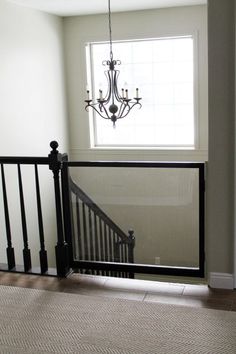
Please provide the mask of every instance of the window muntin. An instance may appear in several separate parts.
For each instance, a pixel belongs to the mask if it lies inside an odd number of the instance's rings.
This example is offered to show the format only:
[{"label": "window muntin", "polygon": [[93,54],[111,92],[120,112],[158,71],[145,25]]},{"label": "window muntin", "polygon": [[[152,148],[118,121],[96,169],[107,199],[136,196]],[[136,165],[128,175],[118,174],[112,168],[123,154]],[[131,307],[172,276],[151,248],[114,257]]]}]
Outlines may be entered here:
[{"label": "window muntin", "polygon": [[[194,36],[180,36],[145,40],[113,42],[114,59],[119,59],[123,62],[116,68],[121,70],[118,82],[120,91],[122,87],[129,89],[129,96],[134,98],[136,85],[139,89],[143,106],[140,110],[136,107],[123,119],[118,120],[114,130],[111,121],[103,119],[93,111],[93,131],[91,145],[95,147],[145,147],[168,148],[194,148],[196,144],[196,129],[194,79]],[[102,65],[102,61],[109,58],[109,45],[105,43],[90,43],[88,47],[89,51],[89,67],[91,71],[91,83],[93,98],[101,88],[105,92],[107,84]]]}]

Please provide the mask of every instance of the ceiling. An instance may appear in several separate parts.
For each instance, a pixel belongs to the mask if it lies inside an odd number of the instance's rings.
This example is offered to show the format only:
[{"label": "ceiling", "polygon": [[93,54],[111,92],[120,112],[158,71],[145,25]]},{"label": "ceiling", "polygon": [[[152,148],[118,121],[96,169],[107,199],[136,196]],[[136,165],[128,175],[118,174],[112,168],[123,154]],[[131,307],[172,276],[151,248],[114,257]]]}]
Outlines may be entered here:
[{"label": "ceiling", "polygon": [[[93,14],[102,13],[107,13],[108,4],[107,0],[7,0],[23,6],[24,6],[36,9],[60,16],[72,16]],[[208,0],[111,0],[111,11],[114,12],[131,11],[149,9],[168,7],[183,6],[195,5],[202,4],[206,4]]]}]

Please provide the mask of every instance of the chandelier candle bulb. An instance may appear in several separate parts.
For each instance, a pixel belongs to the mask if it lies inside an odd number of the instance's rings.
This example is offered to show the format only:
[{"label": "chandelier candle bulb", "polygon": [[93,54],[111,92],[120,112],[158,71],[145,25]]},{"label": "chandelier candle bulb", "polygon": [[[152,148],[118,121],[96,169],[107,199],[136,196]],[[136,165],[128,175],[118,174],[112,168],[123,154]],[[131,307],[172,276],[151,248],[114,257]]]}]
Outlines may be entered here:
[{"label": "chandelier candle bulb", "polygon": [[122,98],[124,98],[124,89],[122,88],[121,92],[122,90]]},{"label": "chandelier candle bulb", "polygon": [[90,93],[88,89],[87,92],[87,100],[90,100]]},{"label": "chandelier candle bulb", "polygon": [[136,97],[138,100],[139,96],[139,90],[140,89],[136,88]]},{"label": "chandelier candle bulb", "polygon": [[126,99],[128,99],[128,89],[125,90],[126,95]]},{"label": "chandelier candle bulb", "polygon": [[99,91],[99,99],[102,100],[103,98],[103,93],[101,89]]}]

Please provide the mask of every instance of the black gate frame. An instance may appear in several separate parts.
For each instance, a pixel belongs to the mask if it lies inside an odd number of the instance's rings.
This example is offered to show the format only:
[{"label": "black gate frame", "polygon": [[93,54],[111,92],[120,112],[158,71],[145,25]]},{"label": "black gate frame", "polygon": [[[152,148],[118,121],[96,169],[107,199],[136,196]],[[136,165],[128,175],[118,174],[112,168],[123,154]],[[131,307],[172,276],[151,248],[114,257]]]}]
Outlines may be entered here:
[{"label": "black gate frame", "polygon": [[[204,242],[205,236],[205,164],[197,162],[165,162],[121,161],[68,161],[67,155],[64,155],[61,167],[62,190],[64,225],[65,239],[68,245],[69,259],[69,265],[72,269],[99,270],[104,271],[151,274],[193,277],[199,277],[203,278],[205,275],[205,247]],[[92,261],[79,261],[73,259],[72,225],[71,220],[72,220],[71,199],[69,187],[69,167],[111,167],[116,168],[120,167],[125,168],[182,168],[186,169],[191,168],[199,169],[199,252],[199,267],[187,267],[167,266],[157,265],[139,264]]]}]

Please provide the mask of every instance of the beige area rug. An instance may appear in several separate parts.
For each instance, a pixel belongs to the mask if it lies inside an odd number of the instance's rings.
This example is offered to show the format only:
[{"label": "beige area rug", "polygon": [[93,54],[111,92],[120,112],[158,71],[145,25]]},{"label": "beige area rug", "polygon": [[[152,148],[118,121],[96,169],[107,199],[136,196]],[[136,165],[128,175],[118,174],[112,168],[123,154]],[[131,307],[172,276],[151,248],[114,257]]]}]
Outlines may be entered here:
[{"label": "beige area rug", "polygon": [[73,294],[59,293],[41,290],[28,289],[6,286],[0,286],[0,353],[8,354],[25,353],[33,354],[42,353],[66,353],[92,354],[96,353],[109,354],[205,354],[236,354],[236,313],[223,311],[185,307],[171,305],[97,297]]}]

